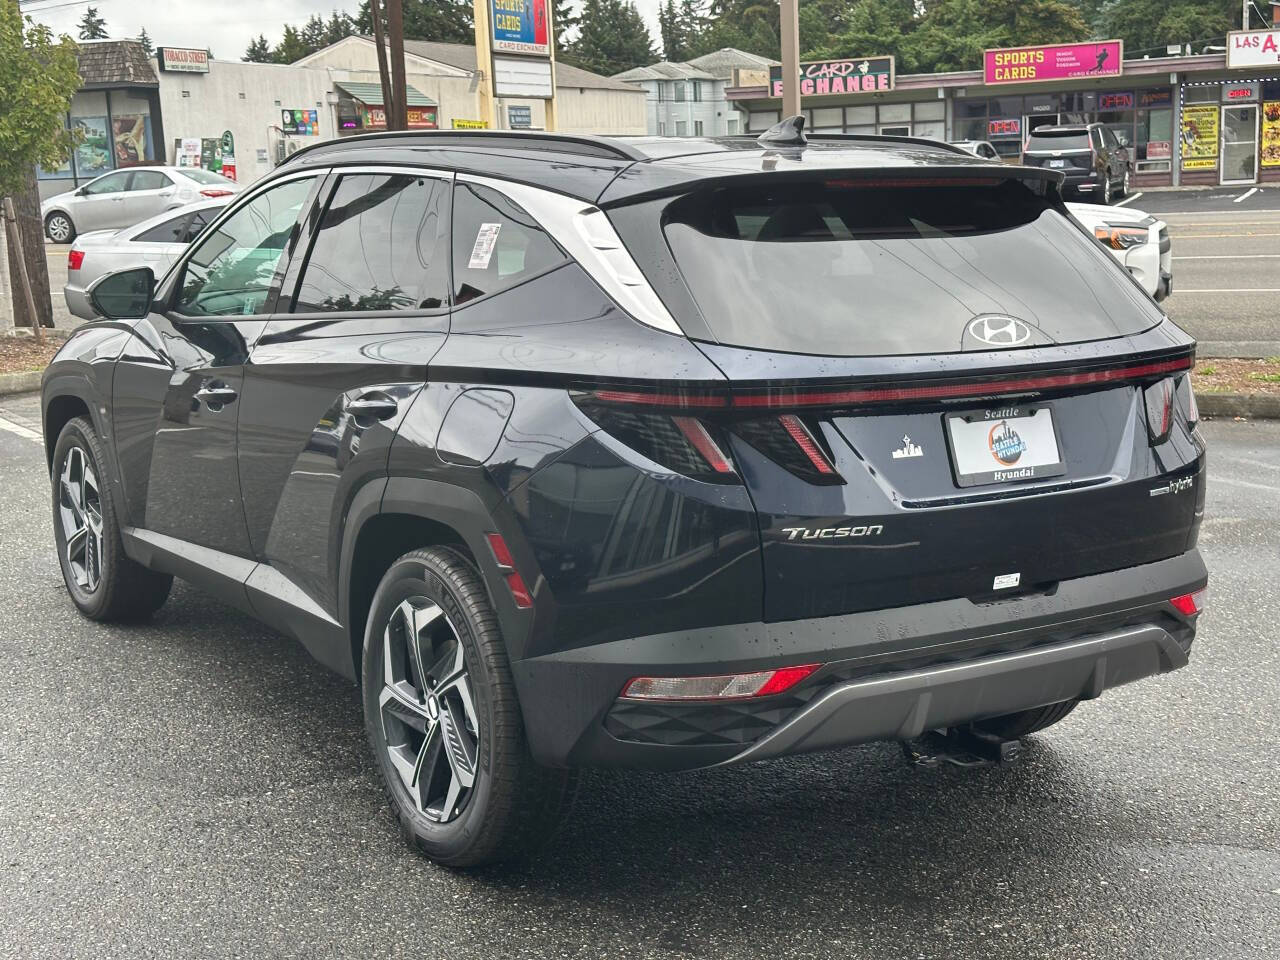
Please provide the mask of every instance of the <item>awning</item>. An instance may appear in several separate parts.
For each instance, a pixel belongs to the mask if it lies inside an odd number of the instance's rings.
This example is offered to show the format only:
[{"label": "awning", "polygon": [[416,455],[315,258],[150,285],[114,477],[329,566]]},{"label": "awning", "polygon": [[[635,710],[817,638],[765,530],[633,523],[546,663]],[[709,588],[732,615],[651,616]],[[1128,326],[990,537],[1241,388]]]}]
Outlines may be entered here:
[{"label": "awning", "polygon": [[[341,82],[334,84],[338,89],[367,106],[385,107],[381,84],[358,82]],[[437,102],[421,93],[411,86],[407,84],[407,107],[432,107],[439,106]]]}]

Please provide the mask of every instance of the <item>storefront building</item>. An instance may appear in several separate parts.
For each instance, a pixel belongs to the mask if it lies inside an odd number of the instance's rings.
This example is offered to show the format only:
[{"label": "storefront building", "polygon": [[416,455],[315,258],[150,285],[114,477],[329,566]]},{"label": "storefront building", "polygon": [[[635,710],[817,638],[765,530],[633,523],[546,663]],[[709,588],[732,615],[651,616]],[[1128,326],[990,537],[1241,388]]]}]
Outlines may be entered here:
[{"label": "storefront building", "polygon": [[81,139],[68,162],[56,170],[38,170],[41,199],[78,188],[85,183],[114,169],[164,161],[164,130],[161,118],[158,79],[140,43],[130,40],[82,41],[79,47],[78,66],[83,86],[73,96],[66,120],[69,127],[80,132]]},{"label": "storefront building", "polygon": [[[1119,40],[986,51],[983,70],[923,75],[894,75],[884,56],[801,65],[802,104],[809,129],[818,132],[909,135],[948,140],[989,140],[1009,162],[1018,162],[1027,137],[1040,124],[1103,123],[1128,148],[1133,162],[1135,188],[1176,185],[1241,184],[1280,181],[1280,29],[1230,34],[1226,53],[1126,60]],[[727,98],[746,113],[746,130],[759,133],[780,119],[780,82],[762,73],[742,75],[739,85],[726,91]],[[867,81],[880,71],[884,79]]]}]

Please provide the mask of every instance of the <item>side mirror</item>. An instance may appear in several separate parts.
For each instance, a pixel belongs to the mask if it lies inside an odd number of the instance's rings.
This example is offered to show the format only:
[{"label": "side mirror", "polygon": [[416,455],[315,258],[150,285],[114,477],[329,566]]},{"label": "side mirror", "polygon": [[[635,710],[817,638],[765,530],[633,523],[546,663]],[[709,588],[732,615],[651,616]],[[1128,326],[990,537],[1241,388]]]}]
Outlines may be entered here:
[{"label": "side mirror", "polygon": [[83,197],[88,195],[87,187],[81,187],[75,191],[74,195],[77,197]]},{"label": "side mirror", "polygon": [[108,319],[124,320],[145,318],[150,311],[155,283],[155,277],[151,267],[138,267],[108,273],[91,283],[87,291],[90,303],[97,314]]}]

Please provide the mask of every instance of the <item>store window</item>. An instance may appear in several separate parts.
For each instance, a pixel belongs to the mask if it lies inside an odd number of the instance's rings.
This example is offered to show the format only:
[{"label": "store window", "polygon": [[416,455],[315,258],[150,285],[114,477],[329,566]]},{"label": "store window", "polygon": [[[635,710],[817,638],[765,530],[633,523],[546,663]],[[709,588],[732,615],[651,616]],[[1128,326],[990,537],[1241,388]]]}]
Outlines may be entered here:
[{"label": "store window", "polygon": [[675,102],[682,102],[686,100],[686,85],[682,82],[678,82],[674,84]]},{"label": "store window", "polygon": [[843,128],[843,116],[841,108],[837,107],[815,108],[812,112],[812,128],[826,132],[841,132]]},{"label": "store window", "polygon": [[874,127],[876,120],[876,106],[852,106],[845,108],[845,124],[850,127],[867,125]]},{"label": "store window", "polygon": [[891,124],[910,124],[912,104],[905,104],[883,104],[878,107],[878,123],[882,125]]},{"label": "store window", "polygon": [[780,121],[780,111],[777,110],[767,111],[751,111],[748,115],[748,130],[751,132],[762,132]]},{"label": "store window", "polygon": [[1184,87],[1183,97],[1184,103],[1212,103],[1216,104],[1220,102],[1221,90],[1221,84],[1192,84]]},{"label": "store window", "polygon": [[913,104],[913,116],[915,122],[945,121],[945,102],[941,100]]}]

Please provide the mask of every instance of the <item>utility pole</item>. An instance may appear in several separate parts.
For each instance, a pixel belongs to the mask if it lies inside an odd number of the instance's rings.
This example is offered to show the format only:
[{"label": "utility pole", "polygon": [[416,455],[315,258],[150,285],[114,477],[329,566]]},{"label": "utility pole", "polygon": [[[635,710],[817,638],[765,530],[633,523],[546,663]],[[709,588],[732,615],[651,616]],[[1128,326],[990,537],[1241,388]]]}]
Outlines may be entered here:
[{"label": "utility pole", "polygon": [[381,7],[379,0],[370,0],[370,13],[373,25],[375,43],[377,50],[377,60],[382,92],[384,119],[387,129],[391,129],[394,98],[388,66]]},{"label": "utility pole", "polygon": [[489,0],[473,0],[473,13],[476,47],[477,71],[475,76],[478,119],[482,121],[492,129],[499,129],[495,108],[494,83],[492,73],[492,30],[490,20]]},{"label": "utility pole", "polygon": [[392,94],[395,100],[395,115],[394,124],[388,115],[388,129],[407,130],[407,85],[404,45],[403,6],[402,0],[386,0],[388,15],[388,28],[390,44]]},{"label": "utility pole", "polygon": [[781,0],[781,51],[783,99],[782,117],[801,115],[801,103],[799,83],[798,0]]}]

